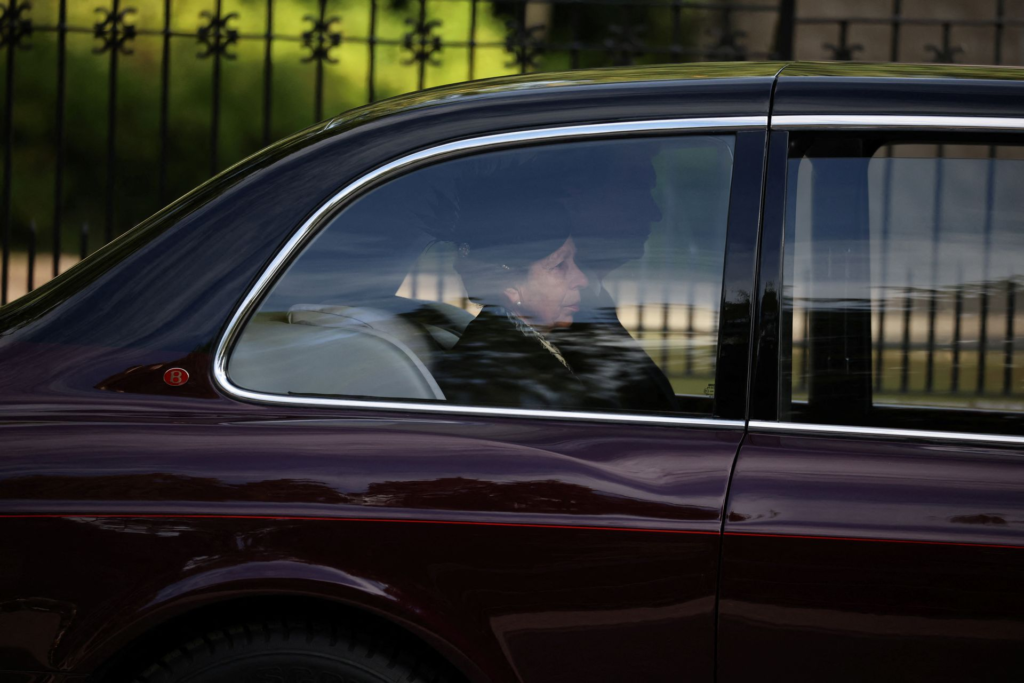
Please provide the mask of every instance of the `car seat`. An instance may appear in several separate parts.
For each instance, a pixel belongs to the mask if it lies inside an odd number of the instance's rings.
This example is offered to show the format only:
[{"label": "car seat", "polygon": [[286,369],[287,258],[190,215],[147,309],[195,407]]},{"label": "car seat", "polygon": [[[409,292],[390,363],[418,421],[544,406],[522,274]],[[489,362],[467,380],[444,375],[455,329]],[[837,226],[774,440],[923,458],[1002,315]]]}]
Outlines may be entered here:
[{"label": "car seat", "polygon": [[441,400],[445,397],[430,371],[439,354],[454,345],[473,316],[464,310],[447,304],[394,297],[391,301],[374,302],[374,307],[341,306],[326,304],[297,304],[286,312],[262,312],[253,317],[238,340],[229,362],[229,375],[233,382],[246,389],[277,394],[313,394],[330,396]]}]

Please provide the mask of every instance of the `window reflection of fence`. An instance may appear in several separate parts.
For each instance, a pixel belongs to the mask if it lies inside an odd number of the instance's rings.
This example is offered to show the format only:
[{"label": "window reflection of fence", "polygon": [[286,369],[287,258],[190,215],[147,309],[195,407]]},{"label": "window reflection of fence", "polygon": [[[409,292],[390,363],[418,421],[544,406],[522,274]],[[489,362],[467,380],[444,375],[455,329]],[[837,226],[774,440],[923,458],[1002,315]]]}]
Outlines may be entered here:
[{"label": "window reflection of fence", "polygon": [[[1024,344],[1024,312],[1019,304],[1024,277],[1020,262],[1024,252],[1024,203],[1018,191],[1024,174],[1024,146],[953,144],[901,144],[883,147],[869,163],[871,210],[871,301],[842,303],[842,307],[859,306],[871,311],[871,380],[875,403],[919,404],[987,408],[1011,406],[1024,411],[1024,366],[1016,362]],[[827,301],[813,298],[810,267],[805,263],[798,267],[793,289],[793,390],[799,399],[807,396],[810,306],[826,307]],[[858,283],[853,283],[851,292],[863,292]]]},{"label": "window reflection of fence", "polygon": [[[1019,278],[979,284],[964,284],[950,291],[918,287],[910,287],[880,295],[872,308],[872,381],[875,403],[915,404],[1024,410],[1024,366],[1016,362],[1024,344],[1024,313],[1019,305],[1024,279]],[[792,362],[795,398],[806,399],[808,363],[808,323],[811,311],[805,298],[797,297],[792,314],[794,347]]]}]

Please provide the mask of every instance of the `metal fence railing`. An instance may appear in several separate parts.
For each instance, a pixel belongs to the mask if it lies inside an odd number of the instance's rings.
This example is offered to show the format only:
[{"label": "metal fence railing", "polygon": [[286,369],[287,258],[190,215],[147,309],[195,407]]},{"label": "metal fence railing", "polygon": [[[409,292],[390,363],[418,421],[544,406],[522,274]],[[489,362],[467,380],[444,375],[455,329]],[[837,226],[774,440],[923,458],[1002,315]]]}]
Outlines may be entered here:
[{"label": "metal fence railing", "polygon": [[3,149],[0,304],[61,272],[67,261],[88,253],[209,176],[277,138],[332,114],[387,96],[448,82],[530,71],[641,63],[773,58],[788,51],[763,41],[761,47],[749,47],[736,21],[753,15],[760,24],[774,24],[781,8],[775,3],[691,2],[676,0],[504,0],[365,0],[358,2],[335,0],[96,0],[92,2],[6,0],[0,7],[0,57],[4,62],[2,145]]}]

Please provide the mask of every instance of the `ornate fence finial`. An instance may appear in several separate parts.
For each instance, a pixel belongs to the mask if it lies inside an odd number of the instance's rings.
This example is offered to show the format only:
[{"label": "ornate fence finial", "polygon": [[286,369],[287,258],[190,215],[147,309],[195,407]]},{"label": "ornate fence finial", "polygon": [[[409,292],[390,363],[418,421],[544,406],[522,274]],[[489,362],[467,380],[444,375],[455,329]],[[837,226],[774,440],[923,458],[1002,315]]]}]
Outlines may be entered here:
[{"label": "ornate fence finial", "polygon": [[342,21],[337,17],[332,17],[328,19],[323,16],[323,4],[320,18],[307,15],[303,19],[312,23],[311,29],[302,34],[302,46],[311,50],[309,56],[302,60],[303,62],[320,61],[325,61],[329,63],[338,63],[338,60],[330,56],[330,50],[340,45],[342,41],[342,32],[330,30],[333,25]]},{"label": "ornate fence finial", "polygon": [[848,21],[839,21],[840,30],[839,41],[838,45],[827,43],[823,44],[824,48],[833,52],[833,59],[841,61],[852,61],[854,53],[863,50],[863,45],[860,44],[848,45]]},{"label": "ornate fence finial", "polygon": [[545,44],[543,38],[543,33],[546,27],[542,25],[527,27],[522,21],[516,20],[506,21],[507,34],[505,40],[505,50],[512,55],[512,60],[505,65],[509,67],[516,66],[524,71],[537,66],[537,59],[545,52]]},{"label": "ornate fence finial", "polygon": [[30,44],[22,44],[22,39],[32,34],[32,19],[22,17],[22,13],[31,9],[30,3],[21,3],[17,0],[12,0],[9,6],[0,4],[0,48],[10,45],[24,49],[30,48]]},{"label": "ornate fence finial", "polygon": [[925,49],[934,52],[933,62],[950,64],[955,63],[955,56],[959,53],[965,52],[961,46],[954,46],[950,44],[950,35],[951,23],[943,23],[942,45],[938,46],[931,44],[925,46]]},{"label": "ornate fence finial", "polygon": [[92,51],[97,54],[103,53],[109,50],[116,50],[122,54],[129,55],[134,53],[126,44],[136,37],[136,27],[125,22],[128,16],[137,12],[134,8],[127,8],[116,12],[116,2],[114,9],[98,8],[94,11],[102,15],[102,20],[94,24],[94,37],[101,39],[103,43]]},{"label": "ornate fence finial", "polygon": [[422,18],[418,20],[409,18],[404,21],[413,29],[405,34],[403,40],[403,47],[413,53],[403,64],[429,63],[435,66],[441,64],[433,55],[442,50],[443,46],[441,37],[434,35],[434,29],[441,26],[442,22],[438,20],[425,21]]},{"label": "ornate fence finial", "polygon": [[235,55],[227,51],[230,46],[237,42],[239,36],[238,31],[229,27],[228,22],[239,17],[238,13],[233,12],[221,17],[219,11],[215,14],[207,11],[200,12],[200,18],[209,21],[206,25],[200,27],[197,32],[197,41],[204,46],[204,51],[198,54],[198,58],[206,58],[212,55],[219,55],[229,59],[234,59]]},{"label": "ornate fence finial", "polygon": [[604,44],[612,61],[613,65],[620,66],[632,65],[637,57],[645,54],[645,46],[640,36],[645,32],[645,27],[641,25],[631,25],[625,26],[612,24],[608,26],[609,37],[604,40]]}]

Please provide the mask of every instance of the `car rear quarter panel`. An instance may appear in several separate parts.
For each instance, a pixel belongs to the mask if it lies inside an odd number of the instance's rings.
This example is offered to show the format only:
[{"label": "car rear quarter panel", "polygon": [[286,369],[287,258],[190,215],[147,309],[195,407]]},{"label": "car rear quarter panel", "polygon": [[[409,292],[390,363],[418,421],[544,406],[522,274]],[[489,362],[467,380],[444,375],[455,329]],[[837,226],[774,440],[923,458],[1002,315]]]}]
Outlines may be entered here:
[{"label": "car rear quarter panel", "polygon": [[[5,551],[0,558],[0,669],[88,672],[149,627],[196,605],[250,592],[312,593],[387,615],[430,640],[475,680],[676,680],[684,670],[695,680],[711,680],[719,534],[728,474],[742,434],[737,430],[513,419],[439,417],[241,404],[214,387],[210,354],[233,311],[270,259],[311,212],[352,179],[411,151],[474,135],[561,125],[664,118],[767,115],[774,66],[748,78],[658,79],[629,82],[596,76],[585,86],[553,80],[522,92],[463,93],[457,88],[420,95],[415,106],[386,103],[304,132],[218,177],[24,300],[0,310],[0,440],[0,512]],[[161,378],[168,367],[185,367],[192,377],[184,387],[168,387]]]},{"label": "car rear quarter panel", "polygon": [[[41,670],[90,670],[142,628],[194,605],[246,593],[315,594],[382,614],[413,628],[482,680],[562,681],[585,673],[589,680],[614,680],[628,671],[644,671],[645,680],[669,680],[686,669],[698,680],[710,676],[718,541],[727,476],[741,432],[627,425],[530,425],[522,421],[365,416],[314,420],[281,414],[261,418],[221,415],[219,423],[199,425],[186,417],[129,425],[96,420],[74,424],[8,425],[1,430],[9,448],[0,489],[7,529],[0,632],[35,630],[29,642],[6,642],[4,667]],[[39,596],[45,603],[19,605],[27,596]]]}]

